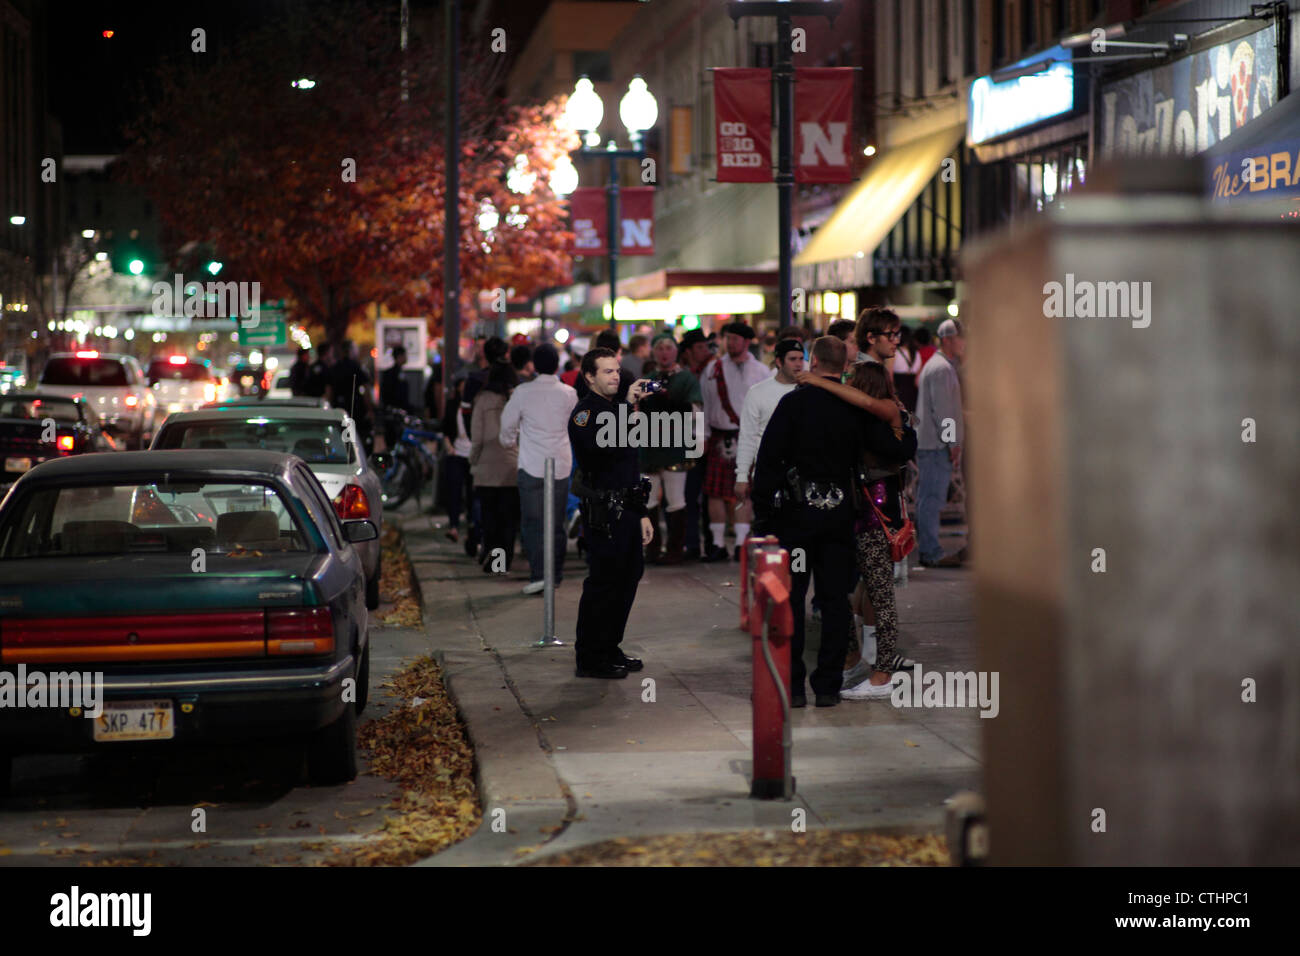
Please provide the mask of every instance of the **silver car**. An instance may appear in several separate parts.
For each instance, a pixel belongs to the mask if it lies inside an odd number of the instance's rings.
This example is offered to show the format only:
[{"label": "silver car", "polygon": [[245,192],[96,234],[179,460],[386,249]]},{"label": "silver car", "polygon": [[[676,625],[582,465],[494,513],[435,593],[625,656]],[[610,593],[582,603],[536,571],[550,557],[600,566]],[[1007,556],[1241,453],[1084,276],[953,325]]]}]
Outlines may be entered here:
[{"label": "silver car", "polygon": [[[328,494],[340,520],[370,520],[382,531],[382,492],[379,476],[369,465],[351,419],[342,409],[324,409],[284,405],[266,405],[259,407],[208,408],[171,414],[158,431],[151,449],[258,449],[292,453],[303,459]],[[357,544],[366,574],[366,606],[372,610],[378,607],[381,569],[381,546],[378,539]]]}]

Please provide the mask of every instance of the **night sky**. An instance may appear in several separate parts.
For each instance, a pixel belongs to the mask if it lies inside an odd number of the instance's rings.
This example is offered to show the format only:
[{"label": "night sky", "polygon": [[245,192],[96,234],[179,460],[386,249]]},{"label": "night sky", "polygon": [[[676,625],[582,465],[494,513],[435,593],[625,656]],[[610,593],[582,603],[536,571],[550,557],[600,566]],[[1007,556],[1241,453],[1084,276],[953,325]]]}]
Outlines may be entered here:
[{"label": "night sky", "polygon": [[[167,57],[201,57],[191,51],[191,31],[198,26],[206,30],[207,57],[236,42],[240,34],[294,9],[318,9],[332,0],[175,0],[171,3],[146,0],[50,0],[49,8],[49,107],[62,122],[64,154],[115,153],[124,147],[122,128],[139,110],[139,104],[151,95],[150,73]],[[545,3],[513,0],[486,0],[485,18],[517,37],[528,36],[545,10]],[[436,0],[409,0],[412,16],[441,14],[442,4]],[[395,31],[400,21],[400,0],[373,0],[372,6],[391,5]],[[462,25],[470,24],[477,4],[472,0],[463,0]],[[115,32],[109,40],[101,35],[106,28]]]}]

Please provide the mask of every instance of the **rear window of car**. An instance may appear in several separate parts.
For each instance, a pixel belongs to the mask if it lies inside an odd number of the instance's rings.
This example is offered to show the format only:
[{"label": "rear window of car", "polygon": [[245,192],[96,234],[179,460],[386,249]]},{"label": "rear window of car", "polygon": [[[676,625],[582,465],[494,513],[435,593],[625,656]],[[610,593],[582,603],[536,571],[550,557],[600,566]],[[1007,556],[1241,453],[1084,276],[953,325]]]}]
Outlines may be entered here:
[{"label": "rear window of car", "polygon": [[48,418],[63,424],[76,423],[81,420],[78,407],[71,401],[61,401],[49,398],[36,398],[16,396],[0,396],[0,418],[11,419],[22,419],[40,421]]},{"label": "rear window of car", "polygon": [[332,421],[309,421],[286,419],[271,419],[263,415],[251,414],[248,418],[217,421],[176,422],[165,426],[155,447],[159,449],[257,449],[291,453],[311,464],[348,464],[353,460],[350,446],[344,439],[341,425]]},{"label": "rear window of car", "polygon": [[237,484],[225,479],[177,484],[98,484],[83,486],[38,489],[15,504],[0,524],[0,560],[45,557],[108,557],[147,553],[190,554],[194,548],[235,558],[252,558],[268,553],[308,551],[308,540],[294,515],[274,487],[257,483]]},{"label": "rear window of car", "polygon": [[205,382],[213,380],[213,376],[209,368],[202,364],[189,362],[182,364],[163,361],[155,361],[150,364],[147,374],[150,384],[165,380],[198,381]]},{"label": "rear window of car", "polygon": [[42,373],[41,384],[60,386],[105,387],[126,387],[131,384],[125,364],[118,360],[105,358],[81,358],[67,357],[50,359]]}]

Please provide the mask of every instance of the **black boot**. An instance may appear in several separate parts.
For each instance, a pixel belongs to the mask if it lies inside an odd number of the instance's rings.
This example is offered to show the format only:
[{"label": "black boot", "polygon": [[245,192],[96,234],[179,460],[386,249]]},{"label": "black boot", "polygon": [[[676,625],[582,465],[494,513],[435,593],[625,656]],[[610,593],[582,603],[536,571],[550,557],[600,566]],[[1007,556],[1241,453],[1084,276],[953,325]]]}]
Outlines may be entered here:
[{"label": "black boot", "polygon": [[683,548],[686,526],[686,512],[684,508],[676,511],[670,511],[666,513],[666,521],[668,530],[667,541],[661,563],[665,565],[674,565],[682,563],[685,559],[685,554]]}]

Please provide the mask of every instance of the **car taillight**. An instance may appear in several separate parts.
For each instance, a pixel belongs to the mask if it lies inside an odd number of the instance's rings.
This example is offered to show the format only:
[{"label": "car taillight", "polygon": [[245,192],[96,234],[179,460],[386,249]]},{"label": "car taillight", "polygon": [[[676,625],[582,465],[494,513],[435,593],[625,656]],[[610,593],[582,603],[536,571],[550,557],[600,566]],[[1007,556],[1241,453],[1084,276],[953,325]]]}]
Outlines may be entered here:
[{"label": "car taillight", "polygon": [[325,654],[334,651],[334,635],[331,611],[327,607],[303,608],[267,609],[266,614],[266,647],[268,655]]},{"label": "car taillight", "polygon": [[333,502],[339,520],[351,520],[368,519],[370,515],[370,509],[368,499],[364,491],[360,486],[353,484],[346,484]]},{"label": "car taillight", "polygon": [[59,435],[57,438],[57,447],[62,452],[69,452],[73,451],[75,443],[75,439],[73,435]]},{"label": "car taillight", "polygon": [[134,395],[127,395],[124,400],[125,406],[133,408],[137,406],[139,401],[138,397]]}]

